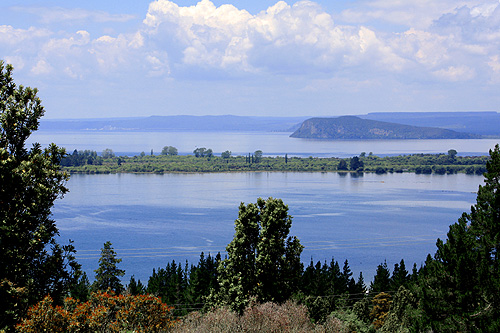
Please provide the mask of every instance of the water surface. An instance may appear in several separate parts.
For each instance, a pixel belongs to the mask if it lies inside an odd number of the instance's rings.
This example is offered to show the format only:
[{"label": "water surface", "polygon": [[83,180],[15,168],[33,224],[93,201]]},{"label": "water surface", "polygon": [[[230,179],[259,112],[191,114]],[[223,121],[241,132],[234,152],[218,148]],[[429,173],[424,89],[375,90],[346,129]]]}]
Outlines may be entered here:
[{"label": "water surface", "polygon": [[404,258],[409,270],[414,262],[420,266],[428,253],[434,253],[436,238],[445,238],[450,224],[456,222],[462,212],[468,211],[475,200],[478,185],[482,183],[483,177],[465,175],[365,174],[359,177],[334,173],[302,173],[259,172],[253,173],[185,174],[141,174],[73,175],[67,185],[70,191],[62,200],[58,200],[53,211],[63,240],[73,239],[78,252],[77,257],[91,279],[94,275],[93,270],[97,268],[100,249],[106,241],[110,240],[123,262],[119,265],[126,270],[125,282],[133,275],[145,282],[155,267],[162,267],[173,260],[196,263],[202,250],[214,254],[223,250],[232,239],[240,202],[255,202],[258,197],[273,197],[283,199],[293,217],[292,234],[298,236],[305,248],[301,258],[307,263],[310,259],[328,261],[333,257],[341,263],[347,258],[356,276],[361,270],[369,282],[379,264],[386,260],[390,267]]}]

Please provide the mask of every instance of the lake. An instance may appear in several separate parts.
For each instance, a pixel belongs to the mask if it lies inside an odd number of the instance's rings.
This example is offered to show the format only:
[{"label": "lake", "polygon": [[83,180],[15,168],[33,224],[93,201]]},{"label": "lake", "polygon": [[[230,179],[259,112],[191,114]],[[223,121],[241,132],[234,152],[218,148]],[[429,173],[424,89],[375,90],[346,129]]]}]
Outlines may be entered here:
[{"label": "lake", "polygon": [[78,251],[77,258],[92,281],[104,241],[111,241],[119,257],[124,261],[118,266],[126,271],[125,284],[132,274],[146,283],[154,268],[163,267],[172,260],[196,263],[201,252],[216,254],[223,251],[232,238],[240,202],[255,202],[258,197],[273,197],[283,199],[293,217],[292,235],[298,236],[305,248],[301,258],[307,265],[310,259],[328,261],[333,257],[341,263],[347,258],[356,278],[361,270],[367,282],[371,280],[378,265],[386,260],[390,268],[404,258],[409,271],[414,262],[420,266],[428,253],[434,254],[436,238],[446,238],[448,226],[456,221],[475,201],[478,185],[482,183],[484,177],[461,174],[449,175],[381,174],[366,173],[362,176],[327,173],[308,173],[256,172],[250,173],[188,174],[134,174],[72,175],[67,185],[70,191],[63,199],[56,202],[53,212],[59,228],[62,243],[73,240]]},{"label": "lake", "polygon": [[216,155],[229,149],[234,155],[244,155],[261,149],[266,156],[274,156],[287,154],[291,156],[338,157],[347,157],[358,155],[362,152],[372,152],[378,156],[420,153],[445,153],[450,149],[455,149],[461,155],[485,155],[498,143],[498,139],[456,140],[362,140],[328,141],[293,138],[288,137],[292,133],[275,132],[271,133],[267,132],[107,132],[103,131],[57,132],[37,131],[29,139],[29,143],[38,142],[44,146],[53,142],[71,152],[75,149],[82,150],[88,149],[100,152],[107,148],[112,149],[115,153],[129,155],[137,155],[143,151],[149,154],[152,148],[157,155],[165,145],[177,147],[180,154],[192,154],[193,150],[199,147],[211,148]]}]

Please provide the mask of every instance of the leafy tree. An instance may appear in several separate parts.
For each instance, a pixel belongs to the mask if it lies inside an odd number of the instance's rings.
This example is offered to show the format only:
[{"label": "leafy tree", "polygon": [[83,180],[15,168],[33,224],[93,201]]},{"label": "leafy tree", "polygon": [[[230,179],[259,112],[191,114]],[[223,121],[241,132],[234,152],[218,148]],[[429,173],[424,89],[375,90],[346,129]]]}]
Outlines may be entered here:
[{"label": "leafy tree", "polygon": [[254,153],[254,162],[256,163],[260,163],[262,159],[263,155],[263,154],[262,150],[256,150]]},{"label": "leafy tree", "polygon": [[101,250],[101,256],[99,260],[99,267],[94,272],[96,273],[95,280],[92,287],[95,290],[106,291],[110,289],[119,295],[124,289],[119,277],[125,276],[125,270],[118,269],[117,265],[123,260],[116,258],[116,253],[112,247],[112,243],[108,240],[104,245],[104,246]]},{"label": "leafy tree", "polygon": [[195,157],[206,157],[211,158],[213,155],[213,150],[209,148],[209,150],[203,147],[201,148],[196,148],[193,152],[195,155]]},{"label": "leafy tree", "polygon": [[176,147],[170,146],[166,146],[162,148],[161,155],[173,156],[178,155],[178,149]]},{"label": "leafy tree", "polygon": [[350,159],[350,169],[354,171],[356,171],[361,169],[364,167],[364,163],[363,161],[358,158],[360,157],[355,156]]},{"label": "leafy tree", "polygon": [[65,183],[70,177],[60,171],[59,165],[65,154],[65,150],[53,144],[43,150],[37,142],[28,150],[25,146],[27,138],[38,129],[40,119],[45,112],[35,89],[16,85],[12,77],[13,67],[0,61],[0,254],[0,328],[11,328],[29,306],[36,303],[49,293],[59,303],[78,277],[79,267],[74,258],[74,249],[73,245],[60,246],[54,238],[59,234],[55,222],[51,217],[51,210],[55,200],[62,197],[67,191]]},{"label": "leafy tree", "polygon": [[107,159],[107,158],[111,158],[115,157],[115,155],[112,149],[106,148],[106,150],[105,148],[101,154],[102,158]]},{"label": "leafy tree", "polygon": [[288,207],[279,199],[270,198],[266,200],[259,198],[256,204],[251,203],[247,205],[240,204],[238,218],[235,222],[235,234],[233,239],[226,248],[227,257],[219,266],[219,280],[220,290],[216,298],[219,303],[227,304],[235,310],[242,311],[252,297],[256,297],[261,302],[283,302],[291,296],[292,292],[296,290],[302,268],[300,257],[303,247],[297,238],[288,236],[292,222],[292,218],[288,213]]},{"label": "leafy tree", "polygon": [[221,157],[224,159],[229,159],[231,156],[231,151],[227,150],[221,153]]},{"label": "leafy tree", "polygon": [[344,159],[340,159],[339,162],[338,167],[337,165],[337,170],[342,171],[348,170],[348,166],[346,161]]},{"label": "leafy tree", "polygon": [[455,160],[457,153],[458,152],[454,149],[450,149],[449,151],[448,149],[448,156],[451,160]]}]

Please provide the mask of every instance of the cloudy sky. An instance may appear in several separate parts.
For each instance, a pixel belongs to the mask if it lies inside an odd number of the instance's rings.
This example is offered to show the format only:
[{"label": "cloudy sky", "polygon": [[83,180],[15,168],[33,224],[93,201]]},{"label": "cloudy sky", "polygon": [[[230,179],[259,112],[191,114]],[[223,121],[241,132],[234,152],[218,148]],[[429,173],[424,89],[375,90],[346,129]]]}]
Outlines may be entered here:
[{"label": "cloudy sky", "polygon": [[329,116],[387,111],[499,111],[500,101],[500,1],[423,0],[415,1],[389,0],[352,0],[282,1],[256,0],[197,1],[97,0],[74,1],[58,0],[2,0],[0,4],[0,59],[14,65],[16,82],[38,88],[46,111],[46,118],[78,118],[188,114],[193,115],[216,115]]}]

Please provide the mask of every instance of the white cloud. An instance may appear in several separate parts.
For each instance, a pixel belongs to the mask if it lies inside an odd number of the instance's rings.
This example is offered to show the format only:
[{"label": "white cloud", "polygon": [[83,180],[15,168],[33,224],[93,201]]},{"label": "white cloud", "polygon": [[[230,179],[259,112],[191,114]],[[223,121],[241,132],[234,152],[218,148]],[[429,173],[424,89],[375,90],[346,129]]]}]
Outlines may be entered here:
[{"label": "white cloud", "polygon": [[[92,29],[73,31],[51,31],[43,27],[21,29],[8,25],[0,26],[0,47],[6,59],[34,75],[76,80],[119,77],[124,80],[146,80],[150,78],[183,78],[190,77],[205,78],[216,73],[219,79],[237,76],[266,79],[277,74],[302,79],[301,89],[315,89],[316,83],[338,85],[342,82],[368,82],[374,85],[383,75],[392,81],[417,82],[497,82],[500,75],[499,55],[500,43],[500,6],[498,1],[444,1],[425,0],[410,3],[399,0],[359,1],[357,8],[341,13],[342,25],[314,1],[301,1],[291,4],[281,1],[254,15],[230,5],[215,6],[210,0],[202,0],[193,6],[180,6],[172,1],[158,0],[151,2],[141,26],[131,33],[97,33]],[[39,14],[47,24],[58,20],[125,21],[131,17],[76,9],[72,10],[53,9]],[[372,24],[373,20],[400,24],[406,28],[395,31]]]},{"label": "white cloud", "polygon": [[434,75],[439,78],[448,81],[456,82],[459,81],[464,81],[472,79],[475,75],[474,69],[464,66],[454,67],[456,66],[450,66],[450,67],[443,69],[438,70],[433,72]]},{"label": "white cloud", "polygon": [[28,29],[17,29],[9,25],[0,25],[0,44],[9,45],[14,45],[24,43],[35,40],[49,37],[53,33],[43,28],[39,28],[31,27]]},{"label": "white cloud", "polygon": [[42,59],[41,58],[31,70],[32,73],[36,75],[44,75],[50,73],[53,69],[51,65],[46,61]]}]

